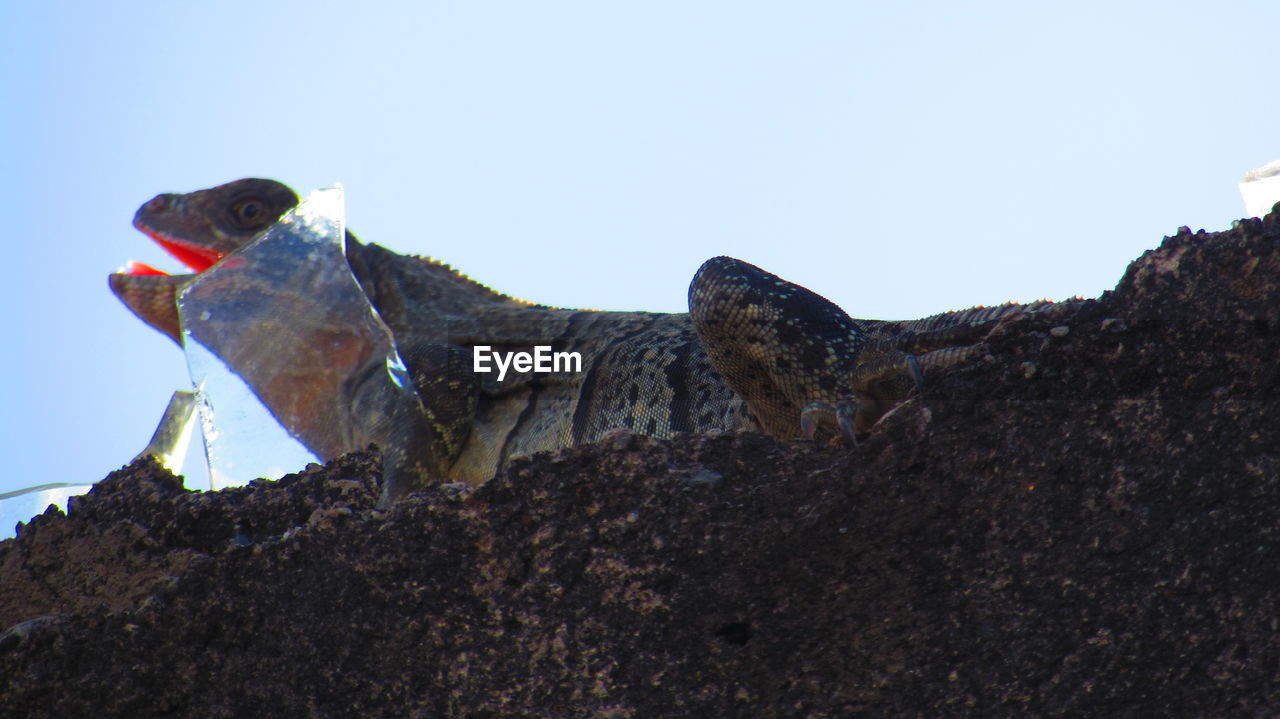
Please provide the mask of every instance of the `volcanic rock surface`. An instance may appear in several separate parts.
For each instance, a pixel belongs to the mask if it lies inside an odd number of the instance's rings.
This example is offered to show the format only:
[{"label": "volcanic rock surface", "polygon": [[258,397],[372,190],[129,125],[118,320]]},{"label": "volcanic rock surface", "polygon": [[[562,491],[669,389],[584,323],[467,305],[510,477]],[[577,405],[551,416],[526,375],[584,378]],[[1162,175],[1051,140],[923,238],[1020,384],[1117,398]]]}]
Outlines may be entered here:
[{"label": "volcanic rock surface", "polygon": [[663,442],[621,433],[602,443],[520,461],[476,491],[443,484],[377,512],[378,457],[360,453],[283,478],[212,493],[191,492],[153,462],[141,461],[112,474],[62,514],[52,509],[0,544],[0,664],[0,713],[6,716],[403,717],[1275,716],[1280,710],[1280,225],[1275,214],[1218,234],[1181,232],[1131,264],[1117,288],[1062,318],[1028,314],[994,331],[985,354],[928,379],[926,394],[892,413],[856,448],[778,442],[760,435],[694,435]]}]

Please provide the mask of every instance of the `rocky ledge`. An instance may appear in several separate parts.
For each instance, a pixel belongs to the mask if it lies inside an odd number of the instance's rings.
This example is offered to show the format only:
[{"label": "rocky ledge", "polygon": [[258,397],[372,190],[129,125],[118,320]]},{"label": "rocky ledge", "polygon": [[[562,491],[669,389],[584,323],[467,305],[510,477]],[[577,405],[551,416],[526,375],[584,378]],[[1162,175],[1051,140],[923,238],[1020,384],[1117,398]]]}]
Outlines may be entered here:
[{"label": "rocky ledge", "polygon": [[0,545],[0,703],[6,716],[634,717],[1041,716],[1273,716],[1280,712],[1280,225],[1275,214],[1217,234],[1181,232],[1133,263],[1116,289],[1062,317],[1023,316],[992,334],[986,353],[929,380],[926,397],[901,406],[856,449],[779,442],[757,435],[688,436],[665,442],[620,433],[607,442],[516,462],[498,478],[474,492],[446,485],[416,494],[386,512],[375,511],[377,457],[357,454],[280,479],[214,493],[191,493],[159,466],[143,461],[113,473],[63,514],[50,510]]}]

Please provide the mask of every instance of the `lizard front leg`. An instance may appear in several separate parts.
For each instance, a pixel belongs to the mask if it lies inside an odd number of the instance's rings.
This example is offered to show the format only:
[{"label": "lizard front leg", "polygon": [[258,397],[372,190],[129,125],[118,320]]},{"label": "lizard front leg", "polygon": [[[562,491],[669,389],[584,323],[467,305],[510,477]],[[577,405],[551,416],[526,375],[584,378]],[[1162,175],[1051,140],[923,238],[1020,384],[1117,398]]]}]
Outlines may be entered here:
[{"label": "lizard front leg", "polygon": [[[385,431],[386,447],[381,447],[388,470],[381,505],[387,506],[419,485],[422,477],[435,481],[450,481],[452,466],[461,454],[474,422],[480,393],[479,381],[470,370],[470,351],[454,345],[398,338],[397,349],[421,404],[421,416],[387,423]],[[396,476],[395,467],[422,467],[402,481]],[[377,414],[381,409],[381,403],[369,403],[368,414]]]},{"label": "lizard front leg", "polygon": [[697,334],[715,368],[727,384],[745,400],[762,429],[777,437],[853,435],[869,430],[877,419],[916,388],[921,377],[912,357],[891,343],[873,340],[871,323],[852,318],[837,306],[813,292],[734,258],[718,257],[707,261],[696,273],[689,290],[690,315]]}]

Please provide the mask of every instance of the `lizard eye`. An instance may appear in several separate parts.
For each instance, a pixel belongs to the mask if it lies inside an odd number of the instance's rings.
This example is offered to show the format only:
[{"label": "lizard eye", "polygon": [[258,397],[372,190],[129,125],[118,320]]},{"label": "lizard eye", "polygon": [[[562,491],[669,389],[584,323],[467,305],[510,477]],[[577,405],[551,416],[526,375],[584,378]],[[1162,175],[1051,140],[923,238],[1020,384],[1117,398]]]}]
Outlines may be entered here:
[{"label": "lizard eye", "polygon": [[237,201],[231,208],[233,218],[239,226],[248,229],[264,224],[268,217],[265,203],[261,200],[254,197]]}]

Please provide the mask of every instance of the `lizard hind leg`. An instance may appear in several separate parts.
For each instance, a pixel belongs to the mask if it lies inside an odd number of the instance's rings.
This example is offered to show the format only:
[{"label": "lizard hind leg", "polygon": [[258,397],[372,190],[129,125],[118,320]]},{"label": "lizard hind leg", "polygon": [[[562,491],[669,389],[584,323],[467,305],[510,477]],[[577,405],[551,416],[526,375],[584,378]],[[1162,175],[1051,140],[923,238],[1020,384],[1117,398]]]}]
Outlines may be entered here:
[{"label": "lizard hind leg", "polygon": [[[857,426],[868,413],[879,416],[875,393],[859,392],[860,356],[868,337],[867,327],[821,296],[742,261],[724,256],[710,259],[697,271],[689,290],[690,317],[702,345],[718,374],[746,403],[762,430],[778,438],[799,438],[804,432],[805,410],[823,401],[835,409],[828,416],[839,424]],[[819,408],[808,411],[815,434],[821,426],[824,434],[833,433]],[[838,404],[856,400],[856,408],[840,410]]]}]

